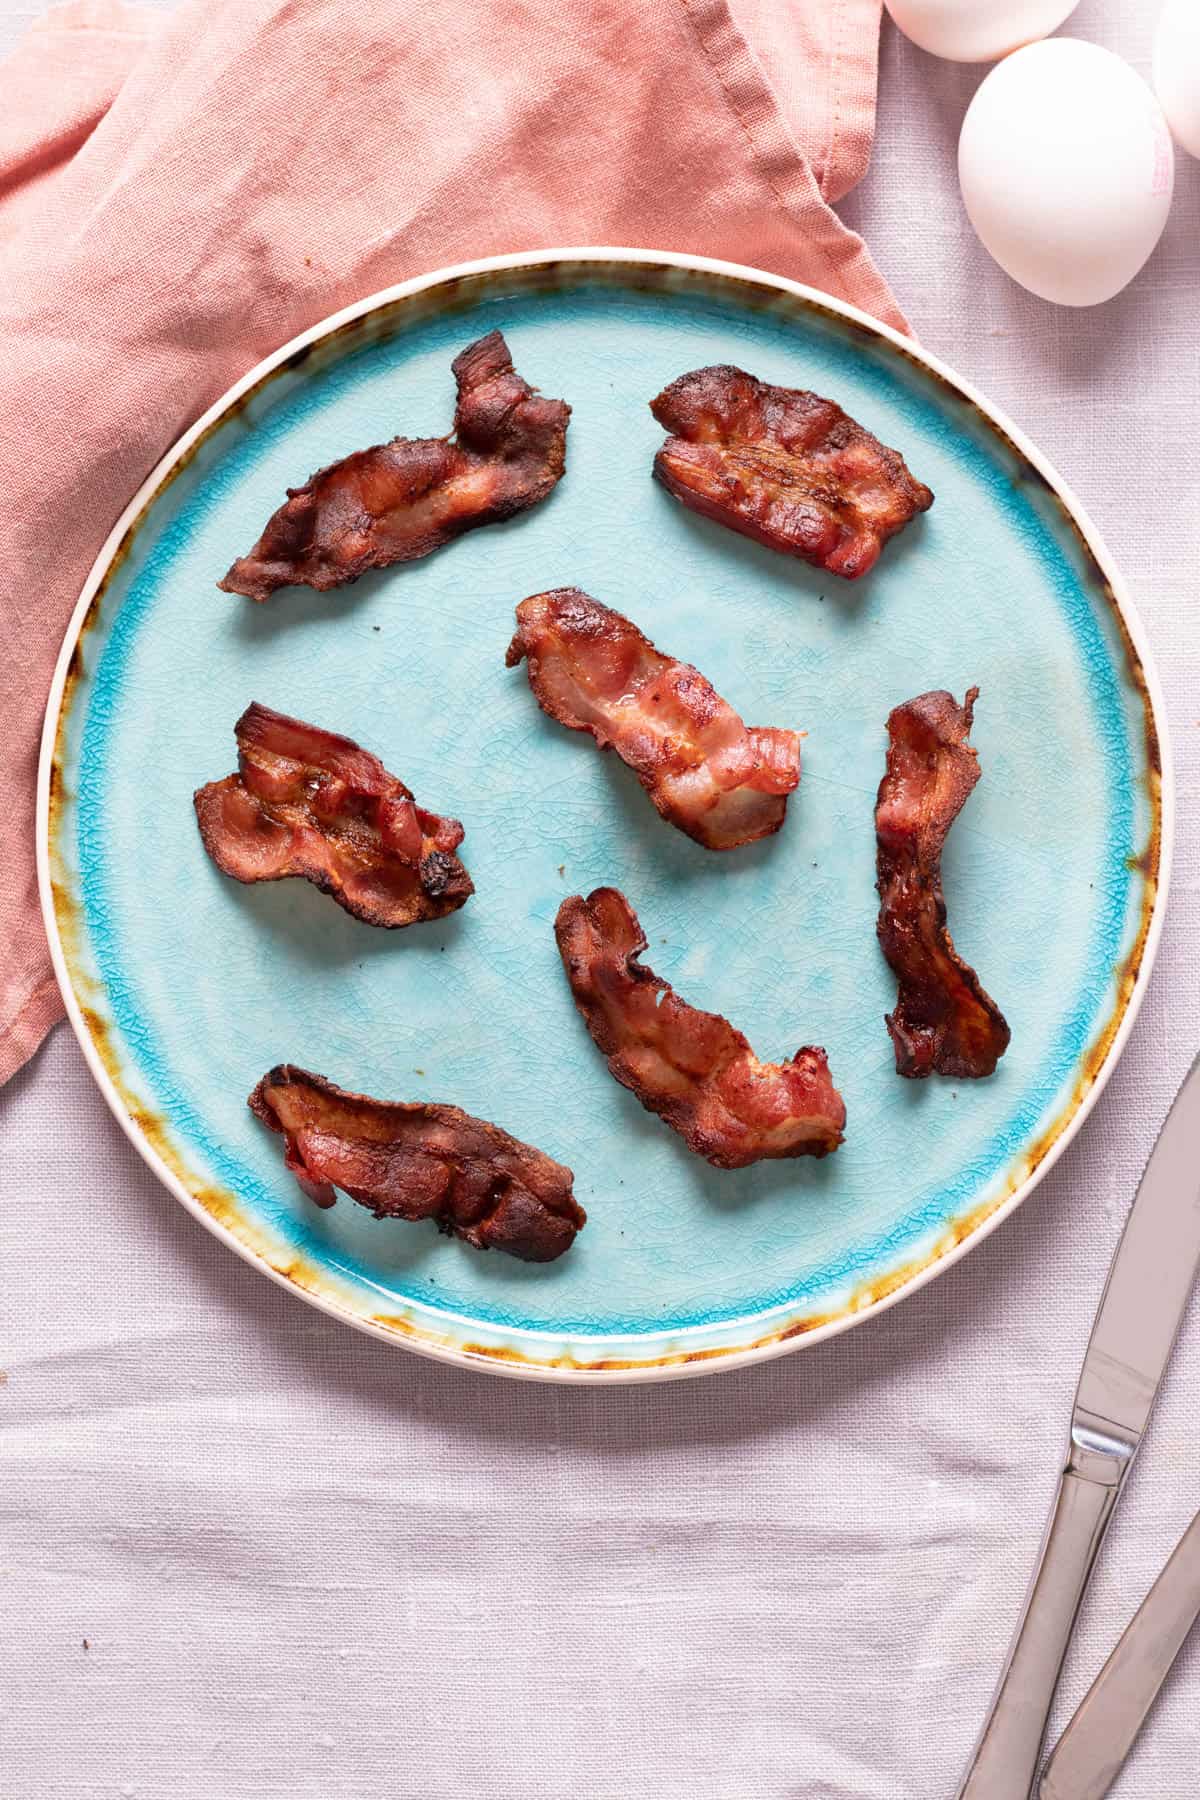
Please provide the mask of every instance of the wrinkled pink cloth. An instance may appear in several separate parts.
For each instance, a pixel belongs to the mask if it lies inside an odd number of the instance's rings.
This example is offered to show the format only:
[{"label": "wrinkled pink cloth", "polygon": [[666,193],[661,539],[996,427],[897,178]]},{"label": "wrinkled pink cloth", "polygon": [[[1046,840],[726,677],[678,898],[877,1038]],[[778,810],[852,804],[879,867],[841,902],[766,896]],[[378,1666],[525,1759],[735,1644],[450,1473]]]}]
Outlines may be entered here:
[{"label": "wrinkled pink cloth", "polygon": [[0,672],[4,807],[0,809],[0,1081],[22,1064],[62,1010],[40,921],[34,863],[34,788],[41,718],[57,652],[85,573],[125,502],[178,434],[256,360],[336,308],[410,275],[490,253],[586,243],[677,249],[752,263],[807,281],[903,327],[895,302],[859,241],[829,208],[864,172],[872,138],[880,0],[424,0],[420,7],[375,0],[189,0],[165,19],[116,0],[83,0],[47,14],[4,67],[0,147],[0,420],[0,565],[5,569],[6,652]]}]

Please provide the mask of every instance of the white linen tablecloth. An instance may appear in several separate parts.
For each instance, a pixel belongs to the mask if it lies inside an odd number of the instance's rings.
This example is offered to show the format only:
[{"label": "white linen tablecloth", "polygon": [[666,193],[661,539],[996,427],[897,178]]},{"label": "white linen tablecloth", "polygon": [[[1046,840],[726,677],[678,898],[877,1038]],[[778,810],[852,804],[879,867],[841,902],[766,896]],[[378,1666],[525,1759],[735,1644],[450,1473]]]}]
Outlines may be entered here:
[{"label": "white linen tablecloth", "polygon": [[[705,1379],[611,1391],[541,1387],[444,1369],[332,1323],[239,1262],[160,1189],[113,1123],[65,1027],[0,1097],[0,1418],[3,1462],[0,1591],[0,1792],[6,1800],[392,1800],[948,1800],[980,1723],[1029,1573],[1060,1456],[1074,1381],[1112,1246],[1158,1125],[1200,1038],[1200,631],[1196,597],[1200,466],[1200,165],[1180,155],[1175,206],[1163,243],[1135,286],[1103,309],[1059,312],[1016,289],[975,244],[957,196],[953,155],[960,118],[983,71],[933,62],[886,25],[873,170],[842,210],[865,236],[922,340],[1014,416],[1076,488],[1125,570],[1152,638],[1173,728],[1180,812],[1172,902],[1152,987],[1124,1058],[1083,1134],[1019,1214],[964,1262],[875,1322],[777,1363]],[[1200,1308],[1194,1308],[1086,1605],[1055,1715],[1061,1727],[1200,1500]],[[1191,1644],[1115,1791],[1119,1800],[1193,1800],[1200,1791],[1200,1641]],[[1069,26],[1148,67],[1155,3],[1084,2]],[[0,49],[19,33],[30,8],[0,0]]]}]

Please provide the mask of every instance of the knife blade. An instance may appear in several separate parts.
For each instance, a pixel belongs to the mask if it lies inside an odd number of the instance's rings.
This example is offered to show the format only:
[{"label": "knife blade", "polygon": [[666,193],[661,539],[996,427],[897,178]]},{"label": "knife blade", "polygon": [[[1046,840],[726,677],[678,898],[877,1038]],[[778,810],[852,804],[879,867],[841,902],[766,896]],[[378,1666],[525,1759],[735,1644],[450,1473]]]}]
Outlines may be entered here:
[{"label": "knife blade", "polygon": [[1200,1513],[1184,1535],[1060,1739],[1042,1775],[1038,1800],[1103,1800],[1117,1776],[1173,1664],[1200,1615]]},{"label": "knife blade", "polygon": [[1032,1800],[1049,1711],[1077,1613],[1101,1542],[1148,1421],[1200,1263],[1200,1056],[1182,1084],[1153,1149],[1115,1253],[1085,1357],[1072,1414],[1068,1454],[1026,1602],[989,1715],[959,1791],[959,1800]]},{"label": "knife blade", "polygon": [[1191,1292],[1200,1255],[1200,1057],[1182,1085],[1153,1150],[1115,1255],[1085,1357],[1075,1403],[1072,1436],[1087,1446],[1090,1432],[1135,1446],[1145,1428]]}]

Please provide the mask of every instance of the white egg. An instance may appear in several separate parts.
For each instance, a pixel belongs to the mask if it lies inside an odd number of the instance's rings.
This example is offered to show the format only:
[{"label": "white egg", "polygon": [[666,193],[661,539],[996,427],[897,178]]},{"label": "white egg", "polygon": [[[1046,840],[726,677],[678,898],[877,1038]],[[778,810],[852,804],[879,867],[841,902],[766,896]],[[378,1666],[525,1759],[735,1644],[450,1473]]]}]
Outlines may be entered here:
[{"label": "white egg", "polygon": [[1109,299],[1129,283],[1154,249],[1167,218],[1173,187],[1173,152],[1164,116],[1149,87],[1127,63],[1098,45],[1057,37],[1019,50],[992,70],[979,87],[964,118],[959,145],[959,179],[967,213],[984,246],[1010,276],[1038,296],[1066,305],[1089,306]]},{"label": "white egg", "polygon": [[937,56],[954,61],[983,62],[995,60],[1054,31],[1074,10],[1079,0],[886,0],[887,8],[897,26],[917,46]]},{"label": "white egg", "polygon": [[1200,157],[1200,0],[1167,0],[1156,32],[1153,63],[1154,85],[1175,140],[1194,156]]}]

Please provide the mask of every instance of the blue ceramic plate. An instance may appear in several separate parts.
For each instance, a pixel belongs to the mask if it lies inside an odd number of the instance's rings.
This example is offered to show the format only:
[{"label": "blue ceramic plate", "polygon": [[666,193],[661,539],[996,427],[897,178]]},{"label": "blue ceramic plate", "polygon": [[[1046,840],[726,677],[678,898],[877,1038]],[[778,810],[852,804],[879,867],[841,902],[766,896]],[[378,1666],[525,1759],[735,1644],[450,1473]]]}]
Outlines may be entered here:
[{"label": "blue ceramic plate", "polygon": [[[110,1104],[165,1185],[233,1247],[334,1314],[428,1354],[529,1375],[619,1379],[709,1369],[799,1346],[854,1322],[942,1268],[1014,1207],[1078,1126],[1122,1046],[1148,973],[1163,901],[1171,827],[1162,720],[1139,626],[1096,534],[1041,458],[956,378],[894,333],[793,283],[700,259],[602,251],[492,260],[403,285],[331,319],[253,371],[181,441],[136,497],[92,572],[68,635],[47,718],[39,837],[46,919],[72,1020]],[[573,406],[566,480],[531,514],[329,596],[291,589],[260,608],[213,585],[292,485],[337,456],[392,435],[442,432],[452,411],[451,356],[499,325],[523,375]],[[503,666],[518,599],[573,583],[632,616],[659,645],[699,666],[748,721],[806,730],[803,779],[781,835],[746,850],[714,856],[662,823],[625,767],[541,716],[522,671]],[[252,698],[350,735],[378,753],[431,808],[462,818],[477,896],[449,920],[393,933],[366,928],[302,881],[246,888],[222,877],[200,847],[192,789],[234,768],[233,722]],[[832,395],[905,457],[938,498],[857,586],[815,572],[684,512],[649,476],[659,428],[646,401],[682,370],[720,361]],[[714,1171],[610,1079],[573,1008],[551,932],[561,898],[604,882],[628,892],[651,940],[647,960],[692,1002],[730,1015],[765,1058],[823,1043],[849,1110],[846,1143],[832,1158]],[[567,1257],[529,1266],[341,1202],[325,1213],[306,1202],[244,1100],[260,1074],[287,1060],[379,1097],[456,1102],[570,1164],[590,1221]],[[1009,1018],[1013,1045],[992,1080],[899,1080],[883,1021],[895,988],[875,944],[873,811],[889,708],[924,689],[976,684],[981,781],[949,841],[944,876],[954,938]]]}]

